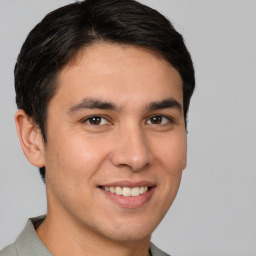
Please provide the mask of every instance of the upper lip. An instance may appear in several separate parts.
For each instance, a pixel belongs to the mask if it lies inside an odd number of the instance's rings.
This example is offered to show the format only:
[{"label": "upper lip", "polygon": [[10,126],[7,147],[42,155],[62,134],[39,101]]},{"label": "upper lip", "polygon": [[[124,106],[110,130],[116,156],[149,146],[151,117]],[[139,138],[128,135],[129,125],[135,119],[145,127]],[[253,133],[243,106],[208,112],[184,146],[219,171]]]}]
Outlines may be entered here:
[{"label": "upper lip", "polygon": [[152,187],[156,186],[156,184],[152,182],[148,181],[139,181],[135,182],[131,181],[123,180],[122,181],[118,181],[102,184],[98,186],[101,187],[118,187],[116,186],[123,187],[129,187],[131,188],[136,187],[140,187],[144,186],[145,188],[145,186]]}]

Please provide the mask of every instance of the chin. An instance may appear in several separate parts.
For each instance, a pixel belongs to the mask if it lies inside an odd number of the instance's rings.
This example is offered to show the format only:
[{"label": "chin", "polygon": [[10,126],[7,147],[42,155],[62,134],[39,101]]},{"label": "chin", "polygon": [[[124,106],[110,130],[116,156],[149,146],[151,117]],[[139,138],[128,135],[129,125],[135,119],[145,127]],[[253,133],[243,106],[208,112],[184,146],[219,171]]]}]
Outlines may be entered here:
[{"label": "chin", "polygon": [[136,221],[135,221],[129,220],[131,221],[126,221],[124,222],[120,221],[114,224],[112,228],[112,231],[110,235],[112,239],[120,242],[131,242],[143,240],[150,240],[151,234],[153,232],[157,225],[153,225],[152,222]]}]

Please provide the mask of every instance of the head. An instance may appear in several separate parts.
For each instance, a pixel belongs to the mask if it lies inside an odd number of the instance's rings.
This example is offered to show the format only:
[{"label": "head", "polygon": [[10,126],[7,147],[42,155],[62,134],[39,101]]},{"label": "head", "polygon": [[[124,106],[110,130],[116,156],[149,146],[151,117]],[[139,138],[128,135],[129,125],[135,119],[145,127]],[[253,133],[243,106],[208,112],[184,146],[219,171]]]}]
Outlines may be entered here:
[{"label": "head", "polygon": [[182,172],[186,165],[186,119],[191,95],[194,89],[194,72],[192,62],[181,35],[175,30],[168,20],[156,11],[133,0],[88,0],[63,7],[49,14],[32,30],[23,46],[15,68],[15,81],[18,110],[15,118],[23,150],[31,163],[40,168],[42,177],[46,179],[48,210],[47,216],[52,221],[70,224],[72,229],[76,228],[93,239],[99,238],[119,242],[135,241],[147,239],[162,219],[175,198],[180,183]]},{"label": "head", "polygon": [[[16,100],[18,108],[24,110],[34,124],[40,128],[44,143],[47,143],[47,128],[48,104],[58,89],[58,76],[62,69],[68,65],[72,64],[83,49],[99,42],[108,42],[123,45],[128,45],[139,46],[152,51],[158,54],[175,68],[182,78],[183,104],[184,119],[186,124],[190,100],[195,84],[194,71],[190,55],[185,46],[181,35],[176,31],[168,20],[156,11],[133,0],[112,0],[108,1],[96,0],[89,0],[81,2],[77,2],[58,9],[48,14],[29,34],[20,52],[15,68],[15,78]],[[41,166],[40,172],[43,179],[45,179],[45,167]]]}]

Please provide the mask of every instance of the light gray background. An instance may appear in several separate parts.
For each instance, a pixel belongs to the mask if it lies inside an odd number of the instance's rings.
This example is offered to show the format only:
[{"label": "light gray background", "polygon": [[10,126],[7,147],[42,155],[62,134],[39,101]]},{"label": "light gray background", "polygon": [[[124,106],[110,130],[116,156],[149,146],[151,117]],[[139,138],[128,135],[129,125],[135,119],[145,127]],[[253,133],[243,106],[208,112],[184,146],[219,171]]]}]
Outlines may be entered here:
[{"label": "light gray background", "polygon": [[[150,5],[169,17],[177,29],[183,34],[194,61],[196,72],[197,87],[192,102],[189,116],[188,155],[188,166],[184,173],[180,190],[175,202],[163,222],[153,234],[153,240],[159,247],[175,256],[256,256],[256,174],[255,169],[256,147],[256,49],[256,1],[242,0],[206,1],[164,0],[141,0],[141,2]],[[22,153],[16,133],[14,122],[14,114],[16,110],[13,80],[13,67],[20,48],[28,33],[49,11],[72,1],[64,0],[11,0],[0,0],[0,132],[0,242],[0,249],[14,240],[23,227],[28,217],[45,213],[46,209],[45,189],[40,179],[37,169],[28,163]]]}]

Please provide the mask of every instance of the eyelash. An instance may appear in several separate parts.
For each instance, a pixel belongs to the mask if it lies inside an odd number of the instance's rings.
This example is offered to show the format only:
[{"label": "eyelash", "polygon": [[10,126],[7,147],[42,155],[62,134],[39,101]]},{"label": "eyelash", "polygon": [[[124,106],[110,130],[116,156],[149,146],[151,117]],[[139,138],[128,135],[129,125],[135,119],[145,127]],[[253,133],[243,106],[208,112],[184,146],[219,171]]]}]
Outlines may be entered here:
[{"label": "eyelash", "polygon": [[[110,123],[107,118],[106,118],[102,116],[94,115],[89,117],[88,117],[81,122],[86,123],[90,124],[88,125],[96,126],[107,125],[107,123]],[[93,119],[97,119],[95,118],[100,119],[101,122],[103,118],[105,121],[106,119],[106,123],[104,124],[98,125],[100,124],[93,124],[89,121],[93,121]]]},{"label": "eyelash", "polygon": [[161,120],[162,122],[164,118],[165,120],[165,122],[160,124],[159,123],[153,124],[152,122],[152,125],[165,125],[167,122],[171,124],[174,123],[173,118],[163,115],[152,115],[154,116],[150,116],[148,120],[147,119],[146,123],[150,120],[152,121],[153,118],[161,118]]},{"label": "eyelash", "polygon": [[[109,123],[111,123],[108,119],[108,118],[98,115],[94,115],[89,117],[88,117],[81,122],[86,123],[90,124],[88,125],[96,126],[109,125]],[[146,124],[151,120],[151,122],[153,118],[160,118],[161,123],[152,123],[150,124],[153,125],[165,125],[168,121],[168,123],[173,124],[174,122],[173,118],[163,115],[152,115],[147,119]],[[100,121],[105,120],[105,123],[103,124],[96,123],[96,124],[91,123],[90,121],[95,122],[93,121],[97,121],[102,122]],[[162,123],[163,119],[165,119],[164,123]],[[92,120],[94,119],[99,119],[97,120]]]}]

